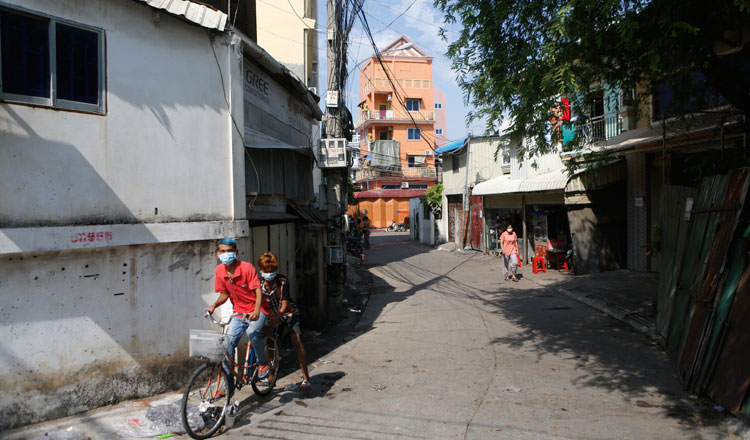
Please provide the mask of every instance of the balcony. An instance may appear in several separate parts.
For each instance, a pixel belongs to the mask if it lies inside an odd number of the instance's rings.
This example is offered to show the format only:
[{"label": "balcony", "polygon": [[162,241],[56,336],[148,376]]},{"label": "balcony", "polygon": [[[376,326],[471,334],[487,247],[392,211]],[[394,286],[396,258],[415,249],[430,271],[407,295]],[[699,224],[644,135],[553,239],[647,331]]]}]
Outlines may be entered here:
[{"label": "balcony", "polygon": [[[364,81],[362,88],[362,93],[365,95],[374,90],[376,92],[392,92],[393,88],[390,82],[387,78],[374,78],[370,81]],[[432,81],[425,79],[412,79],[400,78],[393,81],[397,84],[397,88],[423,88],[432,88]]]},{"label": "balcony", "polygon": [[582,123],[575,125],[575,136],[584,145],[589,145],[594,143],[608,140],[622,133],[622,115],[615,113],[611,113],[591,118]]},{"label": "balcony", "polygon": [[436,178],[436,169],[433,167],[415,167],[411,168],[393,167],[389,169],[367,168],[357,171],[355,180],[360,181],[373,178],[395,177],[402,178]]},{"label": "balcony", "polygon": [[366,123],[376,121],[387,121],[391,122],[396,121],[401,121],[411,123],[412,119],[418,122],[435,122],[435,115],[433,111],[408,112],[405,110],[362,110],[358,121],[355,127],[359,127]]}]

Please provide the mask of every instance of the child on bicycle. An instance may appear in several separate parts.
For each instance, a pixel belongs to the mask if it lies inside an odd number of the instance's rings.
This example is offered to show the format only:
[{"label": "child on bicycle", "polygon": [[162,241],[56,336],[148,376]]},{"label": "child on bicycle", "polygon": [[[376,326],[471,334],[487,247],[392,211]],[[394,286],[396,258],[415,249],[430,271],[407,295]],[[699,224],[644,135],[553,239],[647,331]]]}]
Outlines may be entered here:
[{"label": "child on bicycle", "polygon": [[277,273],[278,267],[278,259],[272,252],[265,252],[259,258],[257,263],[262,278],[261,290],[269,306],[271,328],[280,323],[287,325],[291,331],[290,338],[298,359],[303,376],[303,380],[298,386],[304,389],[311,388],[305,351],[301,341],[301,330],[299,322],[299,311],[295,303],[291,301],[288,277]]},{"label": "child on bicycle", "polygon": [[[233,354],[244,332],[248,338],[257,353],[258,361],[258,378],[265,378],[269,372],[266,356],[263,330],[268,312],[264,305],[261,294],[260,283],[255,269],[251,263],[237,259],[237,245],[235,239],[225,238],[218,241],[217,257],[221,262],[215,270],[215,290],[220,296],[213,304],[204,310],[212,314],[215,309],[230,299],[233,306],[233,319],[229,325],[226,332],[231,338],[229,352]],[[233,375],[227,371],[231,385],[233,391]]]}]

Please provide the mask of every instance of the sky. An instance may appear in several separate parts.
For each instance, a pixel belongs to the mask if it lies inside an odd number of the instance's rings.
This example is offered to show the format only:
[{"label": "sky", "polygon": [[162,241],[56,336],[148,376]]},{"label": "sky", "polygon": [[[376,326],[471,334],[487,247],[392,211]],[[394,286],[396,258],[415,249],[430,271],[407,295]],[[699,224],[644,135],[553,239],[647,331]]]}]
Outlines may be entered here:
[{"label": "sky", "polygon": [[[382,49],[401,35],[406,35],[418,46],[429,55],[433,57],[433,79],[435,86],[446,94],[447,127],[446,134],[449,141],[464,138],[470,130],[475,134],[481,133],[484,127],[480,122],[473,122],[471,126],[466,126],[466,115],[470,109],[464,105],[463,93],[456,82],[456,75],[451,69],[451,62],[444,54],[447,50],[449,42],[457,37],[459,26],[453,25],[447,27],[447,36],[449,41],[444,41],[438,34],[440,27],[444,26],[442,13],[434,7],[432,0],[364,0],[364,10],[377,47]],[[373,49],[357,18],[350,35],[348,57],[349,76],[344,97],[345,103],[356,121],[359,115],[357,106],[359,85],[358,64],[373,55]],[[325,31],[326,27],[326,0],[318,0],[318,28],[324,32],[318,32],[319,64],[321,96],[325,96],[325,91],[327,67]]]}]

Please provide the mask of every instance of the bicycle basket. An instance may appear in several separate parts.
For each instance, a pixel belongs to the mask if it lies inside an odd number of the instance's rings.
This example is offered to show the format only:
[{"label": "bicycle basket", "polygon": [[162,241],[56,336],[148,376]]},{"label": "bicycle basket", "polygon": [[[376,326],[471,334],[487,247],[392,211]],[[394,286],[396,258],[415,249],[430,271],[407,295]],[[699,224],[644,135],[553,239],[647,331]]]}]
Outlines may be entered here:
[{"label": "bicycle basket", "polygon": [[204,358],[217,362],[223,360],[230,343],[230,337],[217,331],[207,330],[190,329],[189,348],[189,356],[195,358]]}]

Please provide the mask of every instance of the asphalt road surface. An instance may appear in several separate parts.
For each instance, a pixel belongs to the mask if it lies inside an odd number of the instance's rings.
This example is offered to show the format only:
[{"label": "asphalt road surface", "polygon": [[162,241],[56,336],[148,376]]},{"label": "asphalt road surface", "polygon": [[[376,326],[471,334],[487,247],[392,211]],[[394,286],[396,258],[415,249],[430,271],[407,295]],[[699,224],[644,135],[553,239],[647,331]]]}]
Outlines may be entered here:
[{"label": "asphalt road surface", "polygon": [[314,388],[309,391],[280,389],[264,402],[249,396],[235,427],[219,437],[226,438],[307,439],[665,439],[732,438],[723,416],[709,403],[688,397],[681,389],[663,350],[654,342],[630,328],[588,306],[537,285],[528,278],[516,283],[503,281],[498,258],[481,255],[439,251],[409,241],[407,234],[375,233],[363,266],[353,266],[362,280],[355,288],[369,293],[367,304],[358,322],[332,346],[315,356],[311,372]]}]

